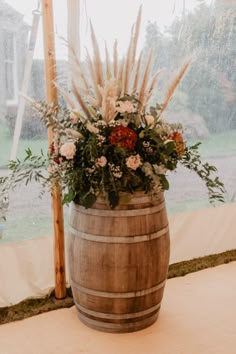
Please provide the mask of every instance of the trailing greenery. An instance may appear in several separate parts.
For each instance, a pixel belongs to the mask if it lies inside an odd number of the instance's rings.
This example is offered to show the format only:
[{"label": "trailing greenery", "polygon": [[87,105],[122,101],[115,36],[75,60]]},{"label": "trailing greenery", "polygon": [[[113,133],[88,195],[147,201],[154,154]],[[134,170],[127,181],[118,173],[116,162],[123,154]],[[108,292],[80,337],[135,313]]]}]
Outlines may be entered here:
[{"label": "trailing greenery", "polygon": [[207,161],[206,163],[202,163],[198,149],[200,143],[198,143],[186,149],[185,153],[181,162],[187,168],[196,172],[199,177],[204,181],[209,193],[209,198],[210,202],[217,200],[224,203],[224,191],[225,193],[224,185],[217,176],[212,178],[211,174],[217,171],[216,166],[210,165]]},{"label": "trailing greenery", "polygon": [[[10,176],[0,177],[0,184],[5,192],[10,186],[14,188],[19,182],[23,181],[27,184],[33,180],[42,184],[44,188],[50,187],[51,182],[62,185],[63,196],[63,203],[70,203],[72,200],[88,208],[94,204],[98,196],[103,196],[109,200],[109,204],[113,208],[119,204],[119,196],[121,192],[133,193],[139,189],[156,197],[160,191],[169,189],[169,183],[166,177],[166,171],[176,169],[179,162],[189,169],[195,171],[205,184],[208,190],[210,202],[219,201],[224,201],[224,185],[215,174],[216,168],[208,163],[202,163],[198,149],[199,144],[188,147],[184,141],[179,127],[169,124],[160,118],[161,106],[151,107],[150,112],[153,114],[139,112],[138,107],[139,103],[135,97],[125,95],[117,101],[117,111],[113,120],[107,124],[99,112],[87,122],[77,111],[77,114],[59,106],[55,107],[41,103],[38,107],[41,113],[44,124],[48,127],[52,127],[55,138],[54,142],[50,147],[46,157],[43,151],[37,156],[33,155],[30,149],[26,149],[26,155],[23,161],[10,161],[9,168],[12,172]],[[122,104],[122,112],[118,112]]]}]

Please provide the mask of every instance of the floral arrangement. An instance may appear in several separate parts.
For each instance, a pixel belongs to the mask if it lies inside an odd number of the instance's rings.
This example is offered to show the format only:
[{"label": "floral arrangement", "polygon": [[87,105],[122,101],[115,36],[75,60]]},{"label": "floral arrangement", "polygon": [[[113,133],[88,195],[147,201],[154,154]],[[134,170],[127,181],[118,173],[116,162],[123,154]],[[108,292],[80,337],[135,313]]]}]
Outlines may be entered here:
[{"label": "floral arrangement", "polygon": [[[145,59],[142,52],[136,61],[136,50],[141,18],[141,8],[140,10],[131,37],[129,46],[125,58],[119,62],[116,42],[114,46],[113,59],[111,61],[106,47],[106,59],[103,65],[92,25],[91,32],[94,54],[93,60],[87,53],[88,74],[71,48],[71,54],[74,59],[72,89],[70,94],[58,86],[58,88],[69,108],[51,104],[31,102],[41,114],[42,120],[46,126],[52,128],[54,140],[50,147],[47,155],[34,156],[28,148],[24,162],[16,161],[11,161],[9,167],[13,174],[0,182],[14,183],[24,179],[26,183],[33,178],[44,185],[52,183],[61,185],[63,196],[63,203],[74,201],[88,208],[94,204],[98,196],[102,196],[107,199],[112,209],[118,205],[121,192],[131,193],[141,190],[155,197],[161,192],[169,188],[167,172],[175,170],[179,163],[196,172],[206,185],[209,192],[209,201],[223,201],[224,185],[215,174],[216,168],[206,163],[202,163],[198,149],[199,144],[188,147],[182,135],[182,128],[178,125],[172,125],[165,121],[163,114],[171,99],[175,89],[181,80],[189,66],[189,62],[185,63],[170,85],[163,103],[148,108],[148,103],[158,79],[160,72],[151,75],[152,50]],[[45,174],[41,170],[49,167],[49,174]]]}]

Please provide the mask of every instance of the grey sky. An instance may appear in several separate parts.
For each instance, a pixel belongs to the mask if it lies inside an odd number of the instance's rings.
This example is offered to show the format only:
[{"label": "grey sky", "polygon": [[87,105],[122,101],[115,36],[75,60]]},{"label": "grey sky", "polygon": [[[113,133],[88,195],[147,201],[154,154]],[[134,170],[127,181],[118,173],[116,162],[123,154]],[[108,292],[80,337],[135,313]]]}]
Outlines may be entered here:
[{"label": "grey sky", "polygon": [[[140,34],[140,46],[142,45],[145,35],[145,28],[148,21],[156,21],[161,29],[170,24],[175,17],[181,15],[184,2],[186,7],[186,11],[193,9],[197,5],[197,0],[134,0],[81,0],[81,46],[83,50],[85,45],[89,47],[89,34],[88,25],[90,17],[93,23],[100,46],[103,48],[105,39],[107,42],[108,48],[112,48],[115,39],[118,39],[118,46],[120,55],[127,47],[131,28],[137,16],[139,6],[143,4],[141,33]],[[56,51],[58,57],[65,57],[67,52],[65,47],[59,37],[66,37],[67,23],[67,0],[54,0],[53,4],[54,8],[54,20],[56,35]],[[38,0],[5,0],[25,16],[26,23],[32,24],[32,12],[37,6]],[[42,26],[40,25],[35,54],[36,57],[43,57]],[[213,0],[207,0],[209,4]]]}]

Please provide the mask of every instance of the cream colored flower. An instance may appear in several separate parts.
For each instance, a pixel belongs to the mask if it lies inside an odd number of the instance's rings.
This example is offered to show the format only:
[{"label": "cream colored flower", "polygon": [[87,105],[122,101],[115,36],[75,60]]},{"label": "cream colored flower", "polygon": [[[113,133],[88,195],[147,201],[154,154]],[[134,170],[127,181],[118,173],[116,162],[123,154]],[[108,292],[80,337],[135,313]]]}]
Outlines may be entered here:
[{"label": "cream colored flower", "polygon": [[142,171],[144,172],[146,176],[152,176],[153,172],[152,170],[152,166],[149,162],[145,162],[142,167]]},{"label": "cream colored flower", "polygon": [[132,103],[133,102],[127,101],[118,101],[116,107],[116,111],[120,113],[126,113],[124,112],[130,113],[134,112],[134,107]]},{"label": "cream colored flower", "polygon": [[76,147],[74,143],[72,142],[68,142],[64,144],[63,144],[60,149],[60,154],[65,157],[69,160],[69,159],[73,159],[74,156],[76,152]]},{"label": "cream colored flower", "polygon": [[118,125],[121,125],[125,127],[127,127],[129,123],[129,120],[127,119],[120,119],[116,121],[117,126]]},{"label": "cream colored flower", "polygon": [[66,128],[65,131],[65,132],[67,136],[72,138],[77,139],[83,138],[83,135],[79,132],[75,130],[70,128]]},{"label": "cream colored flower", "polygon": [[165,175],[165,174],[167,170],[165,166],[163,165],[153,165],[154,169],[156,174],[161,175]]},{"label": "cream colored flower", "polygon": [[142,164],[141,162],[140,155],[138,154],[136,155],[132,155],[127,158],[126,159],[126,163],[127,167],[131,168],[131,169],[135,170]]},{"label": "cream colored flower", "polygon": [[100,109],[103,120],[107,123],[108,123],[114,120],[114,119],[117,114],[116,107],[115,108],[117,97],[118,99],[119,91],[119,86],[116,79],[111,79],[106,81],[103,87],[99,86],[98,88],[100,93],[102,97],[102,101]]},{"label": "cream colored flower", "polygon": [[150,127],[148,128],[153,128],[155,123],[155,118],[151,115],[146,115],[145,118],[146,124]]},{"label": "cream colored flower", "polygon": [[140,139],[144,138],[145,134],[146,133],[142,130],[139,134],[139,138],[142,138]]},{"label": "cream colored flower", "polygon": [[121,170],[120,172],[113,172],[113,176],[116,178],[121,178],[123,174]]},{"label": "cream colored flower", "polygon": [[71,112],[70,115],[70,119],[73,124],[76,124],[78,121],[78,116],[73,112]]},{"label": "cream colored flower", "polygon": [[105,156],[100,156],[102,157],[97,158],[96,163],[97,166],[103,167],[107,164],[107,160]]},{"label": "cream colored flower", "polygon": [[174,141],[173,139],[167,139],[164,141],[164,145],[165,145],[171,142],[175,142]]},{"label": "cream colored flower", "polygon": [[89,122],[86,124],[86,128],[87,128],[89,132],[96,134],[100,133],[99,132],[99,129],[97,128]]},{"label": "cream colored flower", "polygon": [[154,194],[157,194],[163,190],[162,188],[162,184],[161,184],[159,176],[154,175],[152,176],[153,184],[153,190]]}]

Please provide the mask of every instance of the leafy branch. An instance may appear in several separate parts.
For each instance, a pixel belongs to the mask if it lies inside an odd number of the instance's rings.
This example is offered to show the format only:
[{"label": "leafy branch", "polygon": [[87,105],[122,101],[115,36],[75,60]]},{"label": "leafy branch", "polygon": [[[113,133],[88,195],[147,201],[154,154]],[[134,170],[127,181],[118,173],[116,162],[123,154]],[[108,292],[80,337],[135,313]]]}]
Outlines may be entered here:
[{"label": "leafy branch", "polygon": [[10,189],[14,189],[19,183],[24,182],[26,186],[33,181],[40,183],[45,187],[49,179],[45,175],[45,171],[47,171],[48,165],[48,160],[41,149],[40,156],[33,155],[31,149],[28,148],[26,151],[26,155],[23,161],[21,161],[18,159],[14,161],[13,160],[9,161],[8,168],[10,171],[9,175],[4,177],[0,177],[0,184],[2,193],[7,193]]},{"label": "leafy branch", "polygon": [[208,190],[210,203],[213,204],[216,200],[220,202],[224,202],[225,200],[224,196],[225,192],[224,184],[220,181],[219,177],[213,175],[217,172],[217,168],[215,166],[211,165],[207,162],[206,163],[202,163],[199,152],[198,148],[201,143],[198,143],[194,145],[186,148],[185,154],[182,157],[180,163],[190,170],[195,171],[205,184]]}]

